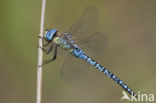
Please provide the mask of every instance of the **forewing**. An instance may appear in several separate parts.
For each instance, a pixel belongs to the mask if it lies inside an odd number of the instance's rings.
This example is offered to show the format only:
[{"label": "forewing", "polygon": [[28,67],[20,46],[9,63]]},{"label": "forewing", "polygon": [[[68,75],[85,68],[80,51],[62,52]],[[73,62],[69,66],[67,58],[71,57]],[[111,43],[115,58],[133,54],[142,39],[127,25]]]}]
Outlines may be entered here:
[{"label": "forewing", "polygon": [[98,11],[96,7],[92,6],[90,6],[86,8],[85,9],[80,18],[79,21],[78,21],[71,27],[69,32],[75,39],[80,40],[78,39],[85,37],[83,36],[91,33],[95,30],[97,22],[98,15]]}]

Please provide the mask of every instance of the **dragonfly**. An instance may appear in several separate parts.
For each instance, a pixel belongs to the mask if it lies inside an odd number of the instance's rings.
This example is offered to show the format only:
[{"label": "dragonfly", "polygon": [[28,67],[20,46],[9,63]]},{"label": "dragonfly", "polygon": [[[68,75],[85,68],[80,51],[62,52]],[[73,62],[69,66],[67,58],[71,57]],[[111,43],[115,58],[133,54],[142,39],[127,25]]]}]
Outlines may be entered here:
[{"label": "dragonfly", "polygon": [[[95,60],[88,56],[86,52],[84,50],[88,47],[93,48],[95,49],[89,50],[97,54],[104,51],[105,44],[101,44],[104,43],[106,43],[106,38],[105,40],[106,36],[102,33],[98,32],[96,32],[91,35],[88,34],[90,34],[94,31],[95,31],[97,20],[98,12],[97,8],[93,6],[90,6],[86,8],[85,9],[81,16],[79,21],[70,28],[69,33],[64,32],[60,32],[56,29],[47,29],[45,32],[44,36],[39,38],[44,38],[42,39],[48,43],[44,44],[42,45],[44,46],[38,46],[45,52],[43,53],[50,54],[54,49],[53,56],[51,59],[43,61],[43,65],[47,64],[55,60],[56,60],[58,51],[56,50],[59,48],[63,49],[69,53],[72,57],[77,58],[82,61],[82,60],[94,67],[105,74],[105,75],[111,79],[120,86],[131,95],[136,96],[137,98],[137,96],[131,88],[114,74],[111,72],[105,67],[100,64]],[[66,60],[65,58],[65,64],[63,65],[63,69],[66,68],[70,69],[69,68],[73,69],[74,68],[79,67],[79,65],[77,63],[75,67],[71,67],[73,60],[72,62],[68,62],[68,58],[69,60],[68,56]],[[86,46],[86,48],[82,46],[82,48],[80,47],[74,39],[80,39],[82,40],[82,44]],[[50,45],[47,50],[46,47],[49,45]]]}]

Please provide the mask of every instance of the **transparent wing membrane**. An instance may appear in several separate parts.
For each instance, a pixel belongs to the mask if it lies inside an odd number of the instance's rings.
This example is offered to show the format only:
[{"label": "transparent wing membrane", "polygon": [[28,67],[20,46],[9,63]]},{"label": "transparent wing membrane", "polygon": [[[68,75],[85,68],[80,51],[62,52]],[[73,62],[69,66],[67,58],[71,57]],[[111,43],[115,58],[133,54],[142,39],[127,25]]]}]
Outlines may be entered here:
[{"label": "transparent wing membrane", "polygon": [[[103,33],[98,33],[100,32],[93,33],[95,32],[97,20],[98,14],[97,8],[92,6],[90,6],[86,8],[82,14],[79,21],[70,28],[70,33],[73,38],[77,41],[78,41],[78,46],[80,46],[84,52],[90,56],[91,55],[89,54],[98,56],[97,54],[103,53],[105,49],[108,42],[106,35]],[[71,55],[68,55],[64,62],[64,63],[61,69],[60,70],[61,78],[66,82],[72,82],[77,80],[81,78],[83,78],[83,76],[85,73],[91,66],[84,61]]]},{"label": "transparent wing membrane", "polygon": [[77,40],[85,35],[86,37],[86,35],[91,33],[95,30],[97,22],[98,15],[98,11],[96,7],[92,6],[90,6],[86,8],[85,9],[80,18],[78,21],[79,22],[77,22],[70,28],[69,32],[76,40],[77,38]]},{"label": "transparent wing membrane", "polygon": [[102,54],[102,52],[103,54],[106,48],[108,43],[108,39],[106,35],[104,33],[96,32],[92,34],[85,38],[81,40],[80,45],[83,51],[85,52],[89,52],[89,54],[93,55],[97,55],[97,56]]},{"label": "transparent wing membrane", "polygon": [[[90,68],[90,65],[86,63],[82,60],[71,55],[68,55],[63,64],[62,68],[60,69],[61,77],[64,81],[70,83],[74,81],[78,80],[84,76],[89,68]],[[95,57],[101,56],[104,52],[106,48],[106,46],[108,42],[107,38],[105,34],[96,32],[97,33],[94,33],[85,38],[80,41],[80,48],[82,48],[82,49],[86,54],[90,56],[95,55],[97,56]]]},{"label": "transparent wing membrane", "polygon": [[90,68],[87,66],[89,66],[88,64],[81,60],[73,56],[68,56],[65,60],[61,69],[60,68],[60,73],[62,80],[66,83],[71,83],[75,81],[80,80],[80,78],[84,78],[83,77],[86,73],[87,72],[87,68]]}]

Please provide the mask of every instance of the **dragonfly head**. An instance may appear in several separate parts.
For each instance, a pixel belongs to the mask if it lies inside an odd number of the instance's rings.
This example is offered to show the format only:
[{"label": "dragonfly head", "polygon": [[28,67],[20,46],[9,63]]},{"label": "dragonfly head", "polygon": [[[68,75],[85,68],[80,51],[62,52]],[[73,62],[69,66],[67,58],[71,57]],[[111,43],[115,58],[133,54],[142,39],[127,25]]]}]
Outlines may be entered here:
[{"label": "dragonfly head", "polygon": [[51,41],[56,35],[57,34],[57,30],[55,29],[49,29],[51,30],[46,29],[45,33],[45,37],[47,41]]}]

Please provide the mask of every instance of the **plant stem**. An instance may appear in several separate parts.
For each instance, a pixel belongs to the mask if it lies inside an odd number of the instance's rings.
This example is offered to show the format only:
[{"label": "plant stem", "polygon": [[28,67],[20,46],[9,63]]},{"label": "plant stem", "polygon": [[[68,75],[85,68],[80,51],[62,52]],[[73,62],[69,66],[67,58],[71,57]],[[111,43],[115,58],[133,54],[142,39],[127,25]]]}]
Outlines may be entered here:
[{"label": "plant stem", "polygon": [[[38,48],[38,59],[37,74],[37,84],[36,99],[36,103],[41,103],[42,91],[42,65],[41,67],[43,60],[43,53],[41,48],[39,46]],[[40,28],[40,32],[39,36],[42,37],[43,37],[44,27],[44,22],[45,14],[46,0],[42,0],[42,6],[41,15]],[[39,38],[39,44],[42,48],[42,38]]]}]

